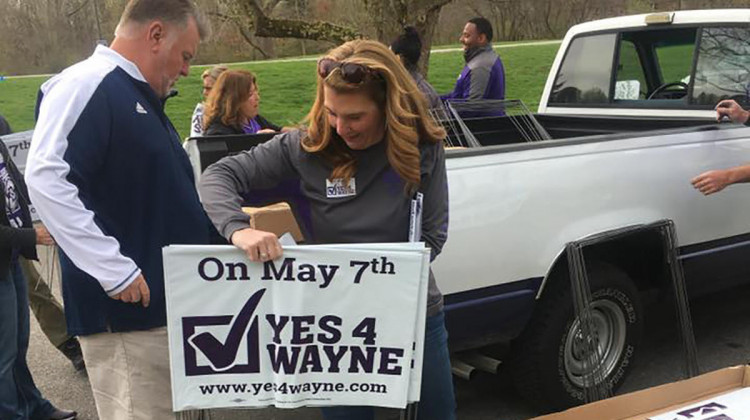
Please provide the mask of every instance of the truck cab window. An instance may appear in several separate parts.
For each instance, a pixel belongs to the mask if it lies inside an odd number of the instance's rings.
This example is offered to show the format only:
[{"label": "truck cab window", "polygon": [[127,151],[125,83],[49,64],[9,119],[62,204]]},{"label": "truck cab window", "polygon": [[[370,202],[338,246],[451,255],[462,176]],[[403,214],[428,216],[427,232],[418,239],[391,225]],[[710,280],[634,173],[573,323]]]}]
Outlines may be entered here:
[{"label": "truck cab window", "polygon": [[750,27],[709,27],[702,30],[692,101],[696,104],[713,106],[722,99],[734,99],[746,108],[750,103]]},{"label": "truck cab window", "polygon": [[604,34],[576,38],[572,41],[556,78],[549,100],[550,104],[605,104],[609,102],[610,83],[612,72],[612,61],[616,39],[616,34]]},{"label": "truck cab window", "polygon": [[[686,102],[693,63],[697,28],[665,28],[622,32],[620,43],[615,91],[615,100],[633,100],[632,105],[646,107],[653,106],[655,101],[659,101],[666,105],[671,101]],[[631,92],[626,92],[621,95],[616,93],[623,90],[619,85],[638,83],[638,97]]]},{"label": "truck cab window", "polygon": [[614,100],[633,100],[646,99],[646,91],[648,87],[646,80],[643,66],[636,46],[631,40],[624,39],[620,41],[619,52],[619,58],[616,77],[616,82],[614,96]]},{"label": "truck cab window", "polygon": [[677,95],[668,96],[662,99],[678,99],[684,97],[687,93],[687,84],[690,83],[690,71],[693,67],[693,54],[695,51],[695,38],[692,38],[688,44],[660,45],[656,45],[656,55],[659,65],[659,69],[662,84],[674,83],[677,84],[681,83],[685,86],[673,90],[677,92]]}]

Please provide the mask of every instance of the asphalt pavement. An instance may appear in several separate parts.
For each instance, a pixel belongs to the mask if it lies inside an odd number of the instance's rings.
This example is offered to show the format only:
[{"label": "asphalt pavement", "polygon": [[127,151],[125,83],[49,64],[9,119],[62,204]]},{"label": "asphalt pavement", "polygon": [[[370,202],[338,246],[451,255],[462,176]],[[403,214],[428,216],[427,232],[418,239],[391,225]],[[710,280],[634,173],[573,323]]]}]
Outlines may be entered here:
[{"label": "asphalt pavement", "polygon": [[[700,298],[691,302],[692,314],[702,373],[748,362],[750,353],[750,287],[743,287]],[[650,305],[647,313],[643,352],[636,356],[633,372],[627,379],[620,393],[632,391],[682,379],[684,362],[672,303],[656,302]],[[81,420],[97,420],[97,416],[86,376],[75,372],[72,366],[46,339],[32,316],[32,330],[28,361],[37,384],[42,393],[57,406],[77,410]],[[458,408],[457,419],[486,420],[521,420],[541,414],[542,410],[529,404],[515,392],[508,376],[502,372],[498,375],[480,373],[470,381],[455,379]],[[242,419],[265,420],[322,419],[317,409],[282,410],[268,408],[255,410],[216,410],[211,413],[214,420],[237,420]],[[398,419],[398,412],[391,410],[379,410],[377,420]]]}]

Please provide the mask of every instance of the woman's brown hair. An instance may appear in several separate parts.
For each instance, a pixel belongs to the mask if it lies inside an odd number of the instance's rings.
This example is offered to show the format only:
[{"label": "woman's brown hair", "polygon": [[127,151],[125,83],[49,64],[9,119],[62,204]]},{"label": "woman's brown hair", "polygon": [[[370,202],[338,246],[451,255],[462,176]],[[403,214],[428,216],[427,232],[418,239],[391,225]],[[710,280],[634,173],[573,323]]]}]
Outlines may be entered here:
[{"label": "woman's brown hair", "polygon": [[356,161],[352,153],[328,122],[324,101],[324,87],[328,86],[338,92],[364,92],[384,111],[386,126],[385,132],[386,152],[389,163],[407,185],[407,192],[414,192],[420,186],[420,142],[435,143],[442,141],[446,134],[443,128],[436,124],[429,114],[427,101],[397,56],[381,43],[369,40],[353,40],[331,50],[324,57],[340,63],[352,63],[364,66],[373,74],[359,83],[350,83],[345,80],[340,67],[332,69],[325,79],[319,73],[316,99],[306,119],[308,126],[307,135],[302,142],[302,146],[307,152],[320,154],[333,168],[330,179],[341,178],[347,180],[355,175]]},{"label": "woman's brown hair", "polygon": [[204,127],[208,128],[214,121],[218,120],[225,125],[241,129],[243,123],[246,117],[241,114],[242,105],[250,96],[251,89],[255,86],[256,79],[253,73],[245,70],[226,70],[219,75],[206,101],[203,119]]}]

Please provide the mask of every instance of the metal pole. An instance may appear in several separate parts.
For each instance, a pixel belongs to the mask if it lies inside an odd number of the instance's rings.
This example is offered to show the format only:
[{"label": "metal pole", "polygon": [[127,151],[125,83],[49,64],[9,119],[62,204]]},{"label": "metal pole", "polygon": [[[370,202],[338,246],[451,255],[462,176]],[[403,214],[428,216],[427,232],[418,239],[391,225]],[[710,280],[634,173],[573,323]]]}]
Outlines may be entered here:
[{"label": "metal pole", "polygon": [[682,265],[677,253],[678,244],[675,225],[673,221],[668,221],[662,229],[665,245],[665,253],[669,265],[674,294],[675,302],[685,358],[685,372],[687,377],[690,378],[700,374],[700,369],[693,327],[685,281]]},{"label": "metal pole", "polygon": [[418,407],[418,403],[409,403],[406,408],[402,411],[400,416],[400,420],[416,420],[417,418]]}]

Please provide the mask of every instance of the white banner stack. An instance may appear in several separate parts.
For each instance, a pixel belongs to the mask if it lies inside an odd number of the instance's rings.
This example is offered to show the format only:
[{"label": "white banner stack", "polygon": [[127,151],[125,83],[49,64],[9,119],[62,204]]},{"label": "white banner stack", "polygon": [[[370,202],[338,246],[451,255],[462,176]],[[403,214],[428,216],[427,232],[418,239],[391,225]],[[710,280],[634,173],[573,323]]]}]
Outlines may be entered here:
[{"label": "white banner stack", "polygon": [[362,244],[285,247],[283,256],[274,262],[252,263],[240,250],[227,246],[171,246],[164,248],[164,261],[174,409],[275,406],[285,408],[308,406],[363,405],[399,408],[418,400],[421,380],[421,367],[430,251],[421,243],[402,244]]}]

